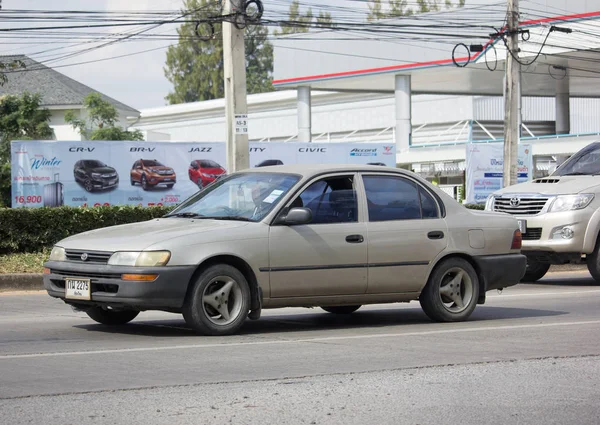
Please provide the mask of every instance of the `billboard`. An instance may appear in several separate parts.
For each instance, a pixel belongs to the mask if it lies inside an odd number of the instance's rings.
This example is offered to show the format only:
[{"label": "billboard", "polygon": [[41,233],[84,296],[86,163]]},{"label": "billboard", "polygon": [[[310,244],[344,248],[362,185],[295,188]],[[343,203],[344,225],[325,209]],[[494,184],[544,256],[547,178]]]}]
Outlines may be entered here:
[{"label": "billboard", "polygon": [[[475,204],[478,203],[485,203],[487,197],[495,191],[501,189],[503,185],[503,167],[504,147],[503,143],[485,143],[474,144],[472,143],[467,145],[466,160],[466,202]],[[533,175],[533,161],[531,145],[525,144],[519,144],[518,149],[518,183],[524,182],[532,179]]]},{"label": "billboard", "polygon": [[[158,205],[176,205],[226,173],[226,150],[225,143],[102,141],[12,141],[11,146],[12,180],[12,207],[131,205],[149,206]],[[364,164],[369,163],[396,166],[396,153],[394,144],[356,143],[289,143],[254,142],[249,147],[250,167],[258,167],[280,164],[309,164],[313,163]]]}]

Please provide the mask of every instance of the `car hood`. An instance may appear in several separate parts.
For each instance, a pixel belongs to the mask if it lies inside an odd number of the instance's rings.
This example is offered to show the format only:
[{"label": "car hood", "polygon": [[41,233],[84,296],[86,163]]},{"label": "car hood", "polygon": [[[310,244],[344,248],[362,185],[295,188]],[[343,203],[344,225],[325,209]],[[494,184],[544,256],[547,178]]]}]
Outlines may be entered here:
[{"label": "car hood", "polygon": [[223,168],[202,168],[201,171],[202,172],[206,174],[218,175],[223,174],[226,172]]},{"label": "car hood", "polygon": [[110,167],[99,167],[91,169],[91,172],[103,174],[108,174],[115,173],[116,171],[114,168]]},{"label": "car hood", "polygon": [[172,167],[164,166],[150,166],[146,167],[148,170],[152,169],[159,170],[172,170]]},{"label": "car hood", "polygon": [[132,251],[146,249],[156,244],[167,242],[174,239],[183,237],[195,239],[202,238],[202,242],[211,242],[217,240],[221,240],[234,229],[244,227],[251,223],[240,221],[207,220],[183,218],[161,218],[148,221],[123,225],[114,226],[93,230],[75,235],[62,240],[56,244],[66,249],[71,249],[97,251]]},{"label": "car hood", "polygon": [[596,186],[600,185],[600,176],[557,176],[538,179],[533,181],[519,184],[507,187],[495,192],[494,195],[511,194],[538,194],[551,195],[574,194],[585,191]]}]

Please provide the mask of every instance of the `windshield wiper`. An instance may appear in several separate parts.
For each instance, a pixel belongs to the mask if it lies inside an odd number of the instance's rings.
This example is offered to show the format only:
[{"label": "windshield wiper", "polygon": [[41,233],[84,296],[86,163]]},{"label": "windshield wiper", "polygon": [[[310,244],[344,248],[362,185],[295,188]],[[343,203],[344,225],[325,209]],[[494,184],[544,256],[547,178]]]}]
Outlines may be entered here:
[{"label": "windshield wiper", "polygon": [[202,218],[206,217],[201,214],[190,212],[182,212],[184,213],[181,213],[169,214],[164,217],[175,217],[194,218]]},{"label": "windshield wiper", "polygon": [[255,221],[251,219],[246,217],[240,216],[204,216],[203,219],[227,220],[246,221],[251,222]]}]

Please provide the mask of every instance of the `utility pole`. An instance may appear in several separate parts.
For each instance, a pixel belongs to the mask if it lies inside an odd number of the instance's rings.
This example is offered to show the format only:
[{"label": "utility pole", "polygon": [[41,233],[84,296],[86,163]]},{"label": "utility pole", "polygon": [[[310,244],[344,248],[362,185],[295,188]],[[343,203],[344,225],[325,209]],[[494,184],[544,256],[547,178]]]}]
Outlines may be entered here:
[{"label": "utility pole", "polygon": [[245,47],[244,43],[245,11],[245,2],[241,0],[224,0],[224,14],[229,16],[223,23],[224,86],[225,98],[227,169],[229,173],[249,168],[249,154],[246,85]]},{"label": "utility pole", "polygon": [[505,108],[504,131],[503,187],[513,185],[517,183],[518,167],[518,146],[520,131],[520,81],[521,69],[520,64],[517,59],[519,54],[518,42],[519,34],[519,7],[518,0],[508,0],[507,27],[507,49],[505,83],[504,92]]}]

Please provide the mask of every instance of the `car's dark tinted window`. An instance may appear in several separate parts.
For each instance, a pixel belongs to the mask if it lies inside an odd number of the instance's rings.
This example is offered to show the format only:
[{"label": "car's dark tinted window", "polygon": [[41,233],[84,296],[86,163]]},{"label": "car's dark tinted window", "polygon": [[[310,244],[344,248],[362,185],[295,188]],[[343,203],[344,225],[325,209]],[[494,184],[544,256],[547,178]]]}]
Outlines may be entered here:
[{"label": "car's dark tinted window", "polygon": [[199,162],[201,167],[204,168],[220,168],[220,165],[214,161],[208,160],[200,160]]},{"label": "car's dark tinted window", "polygon": [[355,222],[358,220],[358,212],[356,192],[353,185],[353,179],[350,175],[343,177],[336,177],[323,179],[313,183],[306,189],[292,202],[291,207],[305,207],[311,209],[313,216],[312,224]]},{"label": "car's dark tinted window", "polygon": [[365,187],[368,205],[369,221],[373,222],[378,221],[405,220],[427,218],[437,218],[439,215],[436,203],[430,194],[413,181],[401,177],[383,176],[366,176],[363,178]]},{"label": "car's dark tinted window", "polygon": [[157,166],[162,166],[164,165],[155,160],[143,160],[144,166],[148,167]]}]

